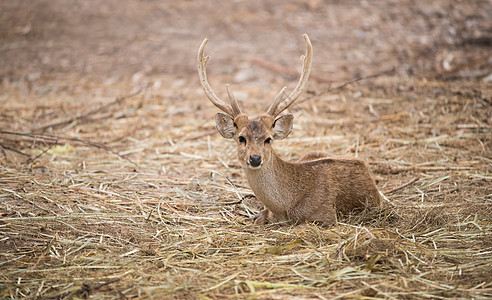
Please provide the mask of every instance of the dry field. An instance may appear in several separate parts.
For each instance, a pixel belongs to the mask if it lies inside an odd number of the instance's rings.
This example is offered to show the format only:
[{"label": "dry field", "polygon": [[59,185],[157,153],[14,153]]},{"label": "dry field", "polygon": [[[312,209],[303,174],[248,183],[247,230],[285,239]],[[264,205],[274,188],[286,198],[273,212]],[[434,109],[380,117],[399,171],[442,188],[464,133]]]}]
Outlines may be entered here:
[{"label": "dry field", "polygon": [[[491,1],[333,1],[231,1],[218,4],[213,1],[21,0],[0,2],[0,297],[7,299],[149,298],[156,299],[336,299],[488,298],[492,297],[492,51]],[[261,207],[247,185],[236,157],[235,143],[220,137],[213,121],[217,110],[202,94],[195,68],[197,50],[203,38],[208,36],[209,78],[220,98],[225,96],[224,84],[230,82],[242,106],[252,114],[262,114],[282,86],[294,87],[304,45],[302,34],[309,33],[314,47],[313,71],[307,90],[289,111],[295,115],[294,132],[285,140],[275,142],[274,148],[285,160],[294,160],[312,149],[366,160],[384,197],[382,210],[341,217],[336,227],[320,227],[313,224],[254,226],[251,218]]]}]

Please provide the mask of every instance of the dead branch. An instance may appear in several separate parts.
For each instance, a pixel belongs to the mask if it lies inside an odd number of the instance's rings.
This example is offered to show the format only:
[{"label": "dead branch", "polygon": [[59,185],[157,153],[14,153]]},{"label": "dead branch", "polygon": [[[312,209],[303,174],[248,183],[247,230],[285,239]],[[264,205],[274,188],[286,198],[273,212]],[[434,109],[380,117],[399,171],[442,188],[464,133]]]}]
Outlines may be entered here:
[{"label": "dead branch", "polygon": [[[279,74],[285,77],[291,78],[295,78],[299,76],[300,74],[299,72],[294,69],[279,65],[266,61],[259,59],[255,58],[251,60],[252,63],[269,70]],[[309,77],[319,83],[333,83],[334,81],[330,79],[325,78],[312,74]]]},{"label": "dead branch", "polygon": [[91,285],[83,283],[81,287],[75,290],[64,293],[55,296],[44,298],[47,299],[65,299],[70,298],[74,296],[81,296],[85,297],[89,295],[91,292],[96,291],[102,288],[103,287],[119,281],[121,280],[120,278],[116,278],[103,283],[93,287]]},{"label": "dead branch", "polygon": [[419,177],[415,177],[410,181],[406,183],[392,189],[385,192],[383,193],[386,194],[390,194],[403,189],[411,185],[416,182],[420,179]]},{"label": "dead branch", "polygon": [[0,134],[3,134],[19,136],[29,139],[33,142],[40,141],[44,142],[47,144],[55,145],[58,144],[58,140],[63,140],[75,142],[79,143],[100,149],[104,150],[117,156],[122,159],[126,160],[134,165],[138,165],[130,159],[121,155],[113,150],[109,147],[103,144],[77,138],[70,137],[66,137],[50,135],[41,135],[37,134],[23,133],[7,131],[0,130]]},{"label": "dead branch", "polygon": [[50,124],[34,129],[33,132],[43,132],[49,128],[55,128],[65,126],[70,124],[74,122],[85,120],[86,121],[90,121],[92,120],[91,116],[112,106],[116,104],[120,104],[124,101],[137,95],[142,92],[143,88],[142,88],[137,91],[133,93],[117,98],[113,101],[90,111],[82,115],[75,117],[67,119],[67,120]]},{"label": "dead branch", "polygon": [[396,67],[392,67],[391,69],[386,70],[372,74],[365,76],[356,77],[337,86],[328,88],[320,91],[307,91],[307,93],[317,96],[336,90],[341,89],[349,85],[360,81],[372,79],[383,75],[389,75],[395,72],[396,71]]},{"label": "dead branch", "polygon": [[214,129],[204,133],[190,137],[184,139],[183,141],[191,141],[203,138],[204,137],[212,135],[218,132]]},{"label": "dead branch", "polygon": [[29,157],[30,155],[18,150],[4,145],[0,143],[0,146],[2,149],[12,151],[18,154]]},{"label": "dead branch", "polygon": [[39,158],[55,146],[57,145],[57,142],[55,142],[55,143],[51,145],[47,148],[44,150],[39,154],[33,158],[31,157],[26,160],[23,164],[29,164],[33,162]]}]

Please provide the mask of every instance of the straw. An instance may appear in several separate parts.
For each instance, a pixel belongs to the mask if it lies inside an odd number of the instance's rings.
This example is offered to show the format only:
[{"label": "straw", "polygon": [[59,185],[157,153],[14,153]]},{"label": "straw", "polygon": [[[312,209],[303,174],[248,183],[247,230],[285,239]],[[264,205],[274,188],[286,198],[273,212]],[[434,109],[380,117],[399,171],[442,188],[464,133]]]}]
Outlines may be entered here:
[{"label": "straw", "polygon": [[[397,89],[392,82],[380,78],[376,87],[372,84],[352,86],[350,90],[338,89],[328,96],[322,88],[294,110],[296,126],[289,138],[274,143],[275,150],[287,160],[294,160],[310,150],[330,151],[335,156],[359,157],[368,163],[384,199],[381,208],[340,216],[336,226],[274,224],[255,226],[252,218],[262,207],[249,188],[238,161],[234,142],[222,139],[213,125],[214,107],[196,99],[194,88],[184,89],[179,102],[167,98],[164,89],[144,99],[140,94],[131,94],[122,101],[91,99],[84,108],[68,102],[61,116],[43,119],[35,126],[31,121],[35,110],[9,96],[3,100],[0,115],[16,115],[9,123],[2,121],[0,164],[0,297],[54,299],[88,297],[92,298],[261,299],[307,298],[312,299],[373,298],[405,299],[422,298],[492,298],[491,266],[492,262],[491,134],[486,104],[480,99],[469,100],[465,93],[435,100],[436,109],[425,99],[434,99],[436,89],[448,94],[441,82],[415,81],[414,97],[405,97],[398,92],[381,95],[379,91]],[[43,102],[44,110],[58,111],[64,95],[54,94]],[[459,115],[442,114],[441,106],[461,111]],[[341,115],[339,121],[325,125],[335,114]],[[347,99],[345,104],[324,100],[329,99]],[[353,98],[353,91],[358,91],[365,97]],[[464,109],[469,101],[478,109]],[[36,126],[44,133],[29,133]],[[480,127],[466,125],[476,119]],[[50,135],[42,131],[51,126]],[[368,104],[377,114],[369,113]],[[32,99],[29,105],[40,103]],[[317,113],[311,110],[315,102]]]}]

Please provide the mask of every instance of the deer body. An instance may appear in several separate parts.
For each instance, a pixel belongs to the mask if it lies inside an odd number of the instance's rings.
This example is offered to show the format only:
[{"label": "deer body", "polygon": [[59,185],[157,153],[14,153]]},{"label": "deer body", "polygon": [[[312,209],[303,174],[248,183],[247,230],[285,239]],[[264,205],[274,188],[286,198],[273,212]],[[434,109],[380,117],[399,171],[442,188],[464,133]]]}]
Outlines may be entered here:
[{"label": "deer body", "polygon": [[249,184],[258,199],[266,206],[256,218],[255,223],[262,224],[282,221],[305,222],[316,222],[324,224],[335,224],[337,213],[347,213],[353,210],[381,205],[379,193],[367,167],[362,160],[350,158],[336,158],[322,152],[310,152],[296,162],[286,162],[279,157],[272,148],[273,141],[283,139],[290,134],[293,124],[293,115],[289,114],[277,116],[294,102],[303,90],[310,72],[312,57],[312,47],[308,37],[304,35],[307,48],[307,55],[301,57],[303,68],[298,85],[289,96],[285,98],[285,88],[279,93],[266,113],[255,120],[249,120],[248,116],[242,112],[228,86],[226,86],[231,105],[227,105],[214,94],[207,81],[205,69],[208,58],[203,56],[206,39],[198,51],[198,68],[201,82],[206,94],[213,104],[225,112],[216,114],[216,123],[218,131],[223,137],[236,140],[238,147],[238,158],[244,169]]},{"label": "deer body", "polygon": [[[378,206],[380,200],[378,191],[364,162],[358,159],[342,158],[332,158],[323,153],[316,152],[308,154],[307,160],[301,160],[293,163],[284,161],[274,154],[270,163],[257,170],[245,169],[246,176],[249,184],[258,199],[265,205],[266,209],[260,213],[256,221],[260,224],[291,220],[297,223],[306,221],[328,224],[333,224],[336,220],[336,213],[348,213],[354,210],[364,209],[369,206]],[[321,155],[325,157],[309,161],[310,156]]]}]

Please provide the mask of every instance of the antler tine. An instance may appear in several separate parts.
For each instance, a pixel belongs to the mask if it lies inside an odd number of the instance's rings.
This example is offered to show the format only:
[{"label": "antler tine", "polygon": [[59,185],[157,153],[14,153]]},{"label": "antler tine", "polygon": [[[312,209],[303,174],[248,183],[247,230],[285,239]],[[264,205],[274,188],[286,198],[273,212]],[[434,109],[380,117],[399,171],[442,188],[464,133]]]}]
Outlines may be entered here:
[{"label": "antler tine", "polygon": [[279,104],[284,100],[285,95],[285,91],[287,87],[283,87],[281,91],[278,93],[268,110],[266,114],[273,115],[271,116],[276,116],[275,112],[278,108]]},{"label": "antler tine", "polygon": [[242,113],[239,106],[234,95],[230,89],[229,84],[226,84],[226,88],[229,100],[230,101],[232,110],[234,115],[232,116],[236,116]]},{"label": "antler tine", "polygon": [[232,107],[219,99],[213,91],[208,82],[206,72],[206,65],[210,57],[208,56],[204,57],[204,49],[209,39],[205,38],[202,43],[198,51],[197,61],[198,67],[198,72],[201,84],[204,91],[206,95],[213,104],[227,114],[233,117],[237,116],[240,112],[239,108],[235,99],[228,87],[226,87]]},{"label": "antler tine", "polygon": [[312,62],[312,58],[313,54],[312,45],[309,38],[307,34],[303,34],[306,44],[306,56],[302,55],[300,58],[302,62],[302,70],[300,78],[298,83],[293,92],[286,98],[282,101],[278,98],[282,98],[284,97],[278,97],[282,94],[285,88],[281,91],[272,104],[267,113],[275,117],[294,103],[295,100],[299,97],[303,90],[308,80],[310,74]]}]

